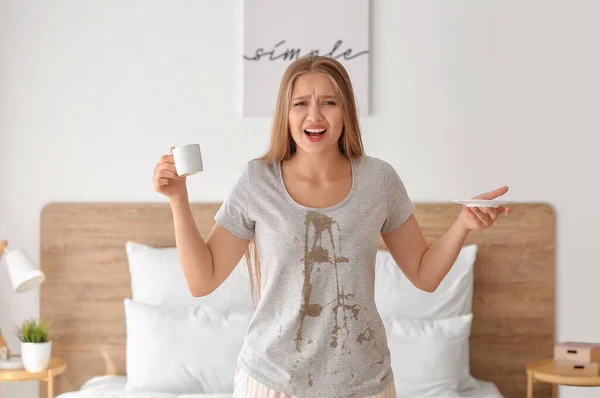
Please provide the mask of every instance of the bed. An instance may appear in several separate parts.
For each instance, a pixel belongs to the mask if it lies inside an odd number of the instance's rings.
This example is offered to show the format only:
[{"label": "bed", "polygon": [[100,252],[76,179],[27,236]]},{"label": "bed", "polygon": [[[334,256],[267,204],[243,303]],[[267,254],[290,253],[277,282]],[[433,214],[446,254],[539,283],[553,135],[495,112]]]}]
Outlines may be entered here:
[{"label": "bed", "polygon": [[[178,395],[163,393],[146,393],[137,395],[129,393],[131,395],[126,395],[125,389],[127,380],[126,376],[99,376],[89,380],[81,387],[79,391],[60,394],[60,398],[121,398],[125,397],[134,398],[140,397],[149,398],[232,398],[233,394],[192,394]],[[499,396],[498,390],[494,383],[478,380],[475,387],[465,391],[465,396],[476,398],[495,398]]]},{"label": "bed", "polygon": [[[131,279],[125,245],[131,241],[157,248],[174,247],[173,225],[169,205],[161,203],[50,203],[41,212],[41,266],[47,278],[41,289],[41,316],[53,320],[53,355],[67,359],[67,371],[58,379],[55,388],[61,398],[107,397],[230,397],[232,393],[194,395],[126,392],[126,333],[124,300],[132,296]],[[525,364],[540,358],[552,355],[554,343],[555,235],[555,215],[552,207],[542,203],[520,203],[515,205],[511,216],[499,219],[493,228],[471,233],[465,245],[477,245],[477,255],[473,266],[472,299],[472,319],[468,339],[468,361],[474,382],[460,395],[472,397],[524,396],[526,389]],[[416,203],[415,214],[429,243],[441,237],[454,221],[462,207],[452,203]],[[193,203],[192,210],[201,234],[207,236],[220,203]],[[536,394],[550,394],[550,390],[536,385]],[[382,259],[386,246],[381,242]],[[45,393],[45,385],[40,384],[41,393]]]}]

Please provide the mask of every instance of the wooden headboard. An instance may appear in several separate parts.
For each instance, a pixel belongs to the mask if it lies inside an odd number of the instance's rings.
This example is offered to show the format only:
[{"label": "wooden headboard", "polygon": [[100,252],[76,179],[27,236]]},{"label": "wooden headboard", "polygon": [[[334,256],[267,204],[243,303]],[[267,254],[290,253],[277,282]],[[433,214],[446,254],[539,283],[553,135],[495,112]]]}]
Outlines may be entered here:
[{"label": "wooden headboard", "polygon": [[[158,247],[175,246],[172,216],[168,203],[52,203],[44,207],[41,216],[41,267],[47,278],[41,289],[41,317],[52,320],[53,354],[65,358],[68,365],[65,374],[57,379],[57,393],[76,390],[90,377],[106,374],[125,374],[125,331],[123,299],[132,295],[124,242],[131,240]],[[475,268],[473,307],[474,317],[470,342],[472,374],[477,378],[495,382],[506,397],[526,396],[525,363],[552,355],[555,338],[555,213],[547,204],[515,204],[510,217],[501,217],[491,229],[471,232],[466,243],[477,243],[479,247]],[[441,237],[452,224],[461,210],[461,206],[453,203],[416,203],[415,215],[429,244]],[[220,203],[193,203],[192,210],[202,236],[206,238],[214,222],[213,217]],[[544,386],[536,386],[536,392],[541,392]],[[41,390],[45,390],[45,383],[40,383]]]}]

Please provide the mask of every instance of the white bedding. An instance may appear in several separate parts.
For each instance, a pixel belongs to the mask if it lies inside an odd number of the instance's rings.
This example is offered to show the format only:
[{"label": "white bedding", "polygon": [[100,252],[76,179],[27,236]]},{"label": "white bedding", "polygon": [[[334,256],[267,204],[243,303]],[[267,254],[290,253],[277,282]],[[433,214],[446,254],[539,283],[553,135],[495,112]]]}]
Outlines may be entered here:
[{"label": "white bedding", "polygon": [[[89,380],[76,392],[70,392],[61,394],[56,398],[232,398],[233,394],[186,394],[178,395],[159,393],[151,393],[125,392],[125,386],[127,380],[125,376],[100,376]],[[476,380],[477,384],[476,388],[464,391],[460,396],[471,398],[503,398],[494,383],[478,380]]]},{"label": "white bedding", "polygon": [[[232,393],[210,394],[180,394],[187,391],[203,391],[220,392],[233,390],[233,371],[228,377],[229,369],[234,369],[246,326],[231,326],[232,314],[249,314],[240,303],[249,303],[247,293],[226,305],[223,313],[213,313],[206,302],[199,306],[184,304],[189,297],[181,296],[187,289],[176,251],[168,248],[152,248],[130,242],[128,246],[128,258],[132,280],[133,300],[125,299],[127,333],[127,372],[129,376],[102,376],[89,379],[79,391],[61,394],[58,398],[232,398]],[[473,268],[478,246],[470,245],[462,248],[454,266],[435,293],[425,293],[415,288],[396,265],[389,252],[378,251],[375,286],[377,308],[381,310],[387,333],[399,397],[442,397],[433,391],[454,391],[462,388],[461,394],[453,394],[451,398],[503,398],[494,383],[472,379],[469,367],[468,340],[471,328],[471,320]],[[166,354],[159,350],[151,350],[149,358],[143,351],[155,341],[168,342],[162,347],[167,355],[177,352],[178,365],[160,369],[148,368],[147,363],[160,363]],[[236,273],[232,273],[230,283],[221,285],[222,298],[236,297],[241,294]],[[196,338],[192,342],[173,334],[177,330],[184,330]],[[126,385],[138,391],[170,391],[170,394],[126,391]],[[185,316],[175,317],[169,308],[174,305]],[[197,336],[205,336],[209,331],[213,335],[199,339],[211,345],[198,343]],[[182,303],[170,303],[173,297],[181,297]],[[222,361],[204,361],[217,355]],[[218,338],[227,348],[213,344]],[[247,268],[245,263],[237,267],[243,272]],[[141,331],[148,342],[142,340],[137,331]],[[190,343],[196,345],[197,350],[189,350]],[[241,285],[250,286],[246,278]],[[215,304],[223,300],[214,296]],[[230,355],[221,355],[228,349]],[[240,333],[231,336],[232,330]],[[165,286],[165,280],[173,282]],[[397,303],[406,303],[404,308]]]},{"label": "white bedding", "polygon": [[79,391],[60,394],[55,398],[232,398],[232,394],[185,394],[179,395],[163,393],[130,392],[125,390],[127,380],[126,376],[99,376],[91,379],[84,383]]}]

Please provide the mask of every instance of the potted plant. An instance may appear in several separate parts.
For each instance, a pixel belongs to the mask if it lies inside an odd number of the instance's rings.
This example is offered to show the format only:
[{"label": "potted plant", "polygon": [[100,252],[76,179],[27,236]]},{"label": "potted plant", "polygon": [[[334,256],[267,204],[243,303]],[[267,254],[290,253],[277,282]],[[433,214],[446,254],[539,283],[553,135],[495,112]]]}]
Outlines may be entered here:
[{"label": "potted plant", "polygon": [[27,371],[36,373],[41,372],[47,369],[50,360],[52,343],[49,337],[50,323],[41,320],[27,319],[22,325],[18,332],[18,337],[21,342],[21,354],[23,366]]}]

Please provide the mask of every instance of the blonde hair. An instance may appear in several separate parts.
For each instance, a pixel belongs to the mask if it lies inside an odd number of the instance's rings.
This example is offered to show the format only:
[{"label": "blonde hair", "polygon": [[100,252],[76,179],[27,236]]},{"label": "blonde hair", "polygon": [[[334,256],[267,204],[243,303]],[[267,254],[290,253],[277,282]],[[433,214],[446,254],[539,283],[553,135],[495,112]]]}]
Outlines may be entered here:
[{"label": "blonde hair", "polygon": [[[270,163],[281,162],[290,159],[296,151],[296,145],[291,135],[289,127],[289,115],[293,85],[299,76],[306,73],[322,73],[330,78],[338,95],[343,119],[343,126],[341,135],[338,141],[339,150],[345,157],[365,156],[358,119],[357,111],[353,89],[348,73],[340,62],[330,57],[322,56],[306,56],[293,61],[287,68],[282,77],[279,88],[273,121],[269,148],[260,160]],[[253,299],[260,298],[261,270],[255,239],[252,239],[245,254],[251,283],[251,288]]]}]

